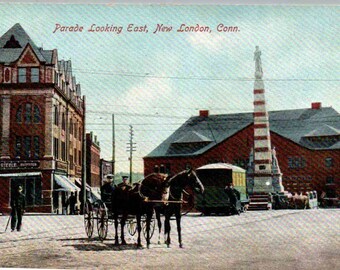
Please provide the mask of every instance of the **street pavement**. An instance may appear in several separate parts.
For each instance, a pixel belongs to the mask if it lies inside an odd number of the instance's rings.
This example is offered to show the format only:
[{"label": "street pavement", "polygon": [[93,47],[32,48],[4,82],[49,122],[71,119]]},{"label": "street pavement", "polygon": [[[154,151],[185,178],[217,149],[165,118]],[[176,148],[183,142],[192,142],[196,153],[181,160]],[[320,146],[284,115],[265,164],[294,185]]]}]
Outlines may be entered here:
[{"label": "street pavement", "polygon": [[[4,232],[8,216],[0,216],[0,268],[19,268],[90,269],[182,269],[318,269],[340,269],[340,209],[315,209],[313,210],[296,210],[260,211],[243,213],[239,216],[214,216],[206,217],[195,214],[190,214],[182,218],[182,232],[184,248],[179,248],[175,221],[171,221],[171,230],[172,245],[168,249],[165,244],[157,244],[158,233],[154,234],[150,248],[137,248],[134,244],[136,239],[126,234],[127,246],[114,246],[114,227],[110,224],[108,238],[103,243],[98,239],[96,231],[93,239],[87,239],[83,224],[83,216],[33,215],[25,215],[23,221],[23,227],[21,232],[11,232],[10,227]],[[142,238],[144,247],[146,240]]]}]

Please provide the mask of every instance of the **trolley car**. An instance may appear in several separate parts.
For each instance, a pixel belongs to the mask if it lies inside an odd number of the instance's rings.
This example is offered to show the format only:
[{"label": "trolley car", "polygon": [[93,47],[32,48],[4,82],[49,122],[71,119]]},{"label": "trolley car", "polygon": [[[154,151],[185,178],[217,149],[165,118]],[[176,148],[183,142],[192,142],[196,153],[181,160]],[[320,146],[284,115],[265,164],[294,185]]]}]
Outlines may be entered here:
[{"label": "trolley car", "polygon": [[198,176],[205,188],[204,194],[195,196],[195,208],[199,211],[206,215],[213,213],[230,213],[230,209],[231,207],[229,198],[225,191],[225,187],[229,184],[232,183],[236,189],[240,192],[240,197],[236,204],[237,211],[241,212],[246,210],[246,205],[249,204],[249,199],[246,190],[246,171],[240,167],[225,163],[216,163],[205,165],[195,170]]}]

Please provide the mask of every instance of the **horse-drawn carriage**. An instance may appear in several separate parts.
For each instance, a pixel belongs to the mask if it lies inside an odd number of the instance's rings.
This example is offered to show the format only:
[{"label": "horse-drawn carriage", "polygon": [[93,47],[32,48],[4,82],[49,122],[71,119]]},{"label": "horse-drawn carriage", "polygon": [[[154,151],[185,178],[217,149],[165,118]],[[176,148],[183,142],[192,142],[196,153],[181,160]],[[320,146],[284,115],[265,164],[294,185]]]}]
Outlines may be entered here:
[{"label": "horse-drawn carriage", "polygon": [[[118,237],[118,224],[121,223],[121,243],[126,244],[124,236],[124,228],[127,223],[127,230],[132,237],[137,231],[137,246],[141,246],[141,232],[142,230],[149,248],[150,240],[154,233],[155,227],[155,218],[156,216],[160,234],[161,227],[160,212],[164,213],[165,219],[165,233],[167,236],[166,244],[170,246],[170,218],[173,214],[176,216],[177,226],[180,226],[181,208],[183,201],[183,192],[186,187],[189,186],[198,191],[203,193],[204,188],[194,171],[188,170],[180,173],[172,177],[164,174],[153,174],[149,175],[132,187],[128,188],[115,187],[112,191],[110,199],[105,201],[101,199],[93,200],[87,200],[84,207],[84,221],[85,229],[88,239],[92,237],[94,229],[94,223],[96,222],[99,239],[103,241],[107,236],[109,223],[114,223],[115,227],[115,244],[119,244]],[[178,229],[180,246],[182,246],[180,229]]]},{"label": "horse-drawn carriage", "polygon": [[[96,226],[98,237],[103,242],[107,237],[109,225],[113,225],[114,221],[114,217],[112,212],[108,206],[111,203],[105,202],[100,199],[87,199],[84,209],[84,225],[86,234],[89,239],[92,238],[95,226]],[[127,230],[130,236],[135,236],[137,229],[137,222],[135,217],[131,215],[132,216],[128,216],[127,223]],[[146,238],[146,220],[145,216],[142,216],[141,223],[143,233]],[[155,220],[153,217],[150,224],[150,238],[152,238],[155,228]]]}]

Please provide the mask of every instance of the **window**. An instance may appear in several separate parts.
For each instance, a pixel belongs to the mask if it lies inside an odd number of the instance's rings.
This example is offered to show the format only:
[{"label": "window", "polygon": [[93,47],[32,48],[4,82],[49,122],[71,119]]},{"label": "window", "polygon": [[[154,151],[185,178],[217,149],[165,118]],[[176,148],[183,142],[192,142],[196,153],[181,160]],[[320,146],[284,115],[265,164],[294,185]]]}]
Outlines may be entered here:
[{"label": "window", "polygon": [[30,206],[41,205],[42,203],[42,193],[41,178],[39,177],[34,177],[31,176],[27,177],[18,177],[12,178],[11,183],[11,196],[14,196],[13,192],[17,189],[18,185],[21,185],[23,188],[23,192],[25,195],[26,202],[26,206]]},{"label": "window", "polygon": [[32,136],[26,136],[22,137],[20,136],[16,136],[15,138],[14,153],[15,158],[19,159],[20,158],[30,159],[31,158],[38,159],[40,156],[40,138],[39,136],[35,136],[31,137]]},{"label": "window", "polygon": [[59,116],[58,107],[56,106],[53,108],[55,109],[54,112],[54,124],[57,125],[59,124]]},{"label": "window", "polygon": [[326,184],[333,184],[334,182],[334,177],[332,176],[327,176],[326,179]]},{"label": "window", "polygon": [[334,166],[333,159],[334,158],[329,157],[325,159],[325,165],[328,169],[329,168]]},{"label": "window", "polygon": [[260,165],[259,168],[259,170],[265,170],[266,168],[266,166],[264,165]]},{"label": "window", "polygon": [[30,103],[26,103],[25,106],[25,123],[27,124],[32,123],[32,104]]},{"label": "window", "polygon": [[82,133],[81,127],[79,127],[79,135],[78,133],[80,142],[82,139],[82,135],[81,137]]},{"label": "window", "polygon": [[61,142],[61,148],[62,146],[61,152],[61,156],[62,160],[64,160],[65,162],[66,158],[66,143],[65,142]]},{"label": "window", "polygon": [[18,136],[16,136],[15,145],[15,158],[20,158],[22,149],[22,137]]},{"label": "window", "polygon": [[77,151],[78,150],[74,149],[74,164],[77,164]]},{"label": "window", "polygon": [[40,140],[39,136],[34,136],[33,139],[33,157],[35,158],[39,158],[40,154]]},{"label": "window", "polygon": [[26,68],[19,68],[18,71],[18,76],[19,74],[18,79],[19,83],[26,83],[27,79],[27,72]]},{"label": "window", "polygon": [[69,132],[71,134],[73,134],[73,123],[72,118],[70,119]]},{"label": "window", "polygon": [[41,116],[39,107],[35,105],[34,107],[33,118],[33,122],[36,123],[40,123],[41,119]]},{"label": "window", "polygon": [[26,136],[25,135],[23,144],[24,152],[24,157],[26,158],[30,158],[31,156],[31,143],[32,141],[30,136]]},{"label": "window", "polygon": [[159,167],[160,166],[156,165],[154,167],[154,173],[159,173]]},{"label": "window", "polygon": [[16,177],[11,179],[11,196],[14,196],[13,191],[17,190],[17,186],[20,185],[23,187],[23,192],[25,195],[26,201],[26,205],[29,206],[41,205],[42,203],[42,189],[41,178],[39,177],[35,177],[29,176],[31,177]]},{"label": "window", "polygon": [[59,159],[59,140],[56,138],[54,138],[54,157],[55,159]]},{"label": "window", "polygon": [[18,79],[19,83],[38,83],[39,81],[39,68],[25,68],[22,67],[18,68]]},{"label": "window", "polygon": [[306,166],[306,162],[305,158],[301,157],[289,157],[288,160],[288,167],[292,169],[305,168]]},{"label": "window", "polygon": [[78,164],[81,165],[81,152],[79,149],[78,154],[78,162],[79,160]]},{"label": "window", "polygon": [[19,105],[19,106],[16,113],[16,121],[17,123],[21,123],[22,121],[22,105]]},{"label": "window", "polygon": [[66,129],[65,118],[65,113],[63,113],[62,116],[62,129],[65,130]]},{"label": "window", "polygon": [[74,137],[77,138],[77,125],[75,122],[74,127]]},{"label": "window", "polygon": [[39,68],[31,68],[31,77],[30,79],[31,83],[38,83],[39,81]]},{"label": "window", "polygon": [[70,170],[73,170],[74,169],[73,156],[71,155],[69,156],[70,166]]},{"label": "window", "polygon": [[[23,121],[22,117],[23,118],[24,116],[24,120],[25,124],[31,124],[33,119],[33,123],[36,124],[40,123],[41,121],[41,115],[39,107],[36,105],[31,104],[33,103],[24,103],[26,104],[19,105],[17,110],[16,113],[15,119],[17,123],[22,123]],[[33,112],[32,110],[33,107]]]}]

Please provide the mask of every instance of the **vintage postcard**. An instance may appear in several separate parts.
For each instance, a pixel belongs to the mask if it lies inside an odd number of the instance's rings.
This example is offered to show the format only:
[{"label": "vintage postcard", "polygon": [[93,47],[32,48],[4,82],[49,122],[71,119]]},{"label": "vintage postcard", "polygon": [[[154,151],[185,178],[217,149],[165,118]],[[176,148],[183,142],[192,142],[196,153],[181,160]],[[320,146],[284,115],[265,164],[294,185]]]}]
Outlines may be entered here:
[{"label": "vintage postcard", "polygon": [[340,153],[339,5],[286,5],[182,3],[104,3],[0,3],[0,250],[0,267],[4,268],[197,269],[339,269]]}]

